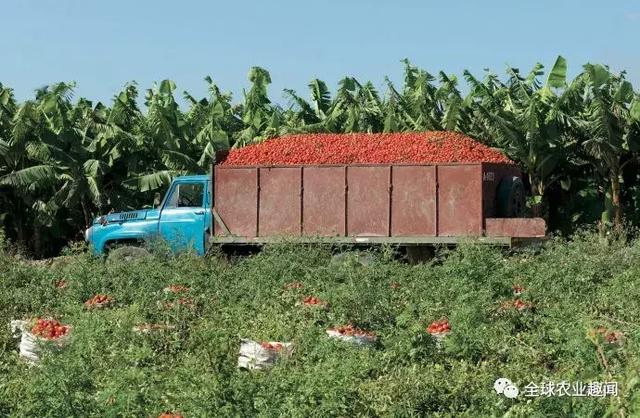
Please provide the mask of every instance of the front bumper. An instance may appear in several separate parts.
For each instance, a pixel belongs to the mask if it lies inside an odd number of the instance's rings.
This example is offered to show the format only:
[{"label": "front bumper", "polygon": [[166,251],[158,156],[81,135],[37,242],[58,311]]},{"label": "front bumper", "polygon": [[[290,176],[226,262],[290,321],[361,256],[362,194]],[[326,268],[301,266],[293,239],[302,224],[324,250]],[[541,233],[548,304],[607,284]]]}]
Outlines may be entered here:
[{"label": "front bumper", "polygon": [[84,233],[84,238],[86,242],[91,242],[91,240],[93,233],[93,226],[92,226],[88,228],[87,228]]}]

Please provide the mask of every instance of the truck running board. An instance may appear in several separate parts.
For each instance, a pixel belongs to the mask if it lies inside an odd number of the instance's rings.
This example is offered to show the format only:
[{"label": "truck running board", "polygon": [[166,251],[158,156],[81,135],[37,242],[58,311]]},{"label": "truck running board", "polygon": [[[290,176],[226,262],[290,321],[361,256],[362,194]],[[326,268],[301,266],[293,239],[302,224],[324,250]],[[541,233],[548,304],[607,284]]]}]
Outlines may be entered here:
[{"label": "truck running board", "polygon": [[511,247],[519,240],[511,237],[439,237],[435,236],[427,237],[367,237],[363,236],[347,237],[278,237],[274,236],[258,237],[222,236],[212,236],[210,240],[210,244],[230,244],[245,245],[250,244],[259,245],[271,243],[302,243],[349,244],[380,245],[385,244],[409,246],[418,245],[453,245],[466,242]]}]

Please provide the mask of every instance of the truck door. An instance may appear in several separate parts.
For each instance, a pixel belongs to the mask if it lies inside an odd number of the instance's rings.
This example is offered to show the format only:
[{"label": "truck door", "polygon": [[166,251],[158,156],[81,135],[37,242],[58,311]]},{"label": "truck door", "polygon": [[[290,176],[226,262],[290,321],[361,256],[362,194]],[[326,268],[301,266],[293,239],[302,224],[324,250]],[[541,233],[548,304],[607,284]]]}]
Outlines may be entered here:
[{"label": "truck door", "polygon": [[159,234],[169,245],[173,251],[178,252],[193,249],[202,256],[205,252],[204,233],[205,227],[206,199],[206,182],[178,182],[173,184],[165,201],[160,215]]}]

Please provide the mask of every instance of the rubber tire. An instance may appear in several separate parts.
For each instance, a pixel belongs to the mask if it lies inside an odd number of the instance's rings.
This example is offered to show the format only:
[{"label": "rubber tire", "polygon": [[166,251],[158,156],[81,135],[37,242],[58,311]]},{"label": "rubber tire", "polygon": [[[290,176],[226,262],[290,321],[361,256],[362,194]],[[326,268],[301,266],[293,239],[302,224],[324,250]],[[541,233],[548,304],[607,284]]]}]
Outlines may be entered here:
[{"label": "rubber tire", "polygon": [[497,196],[497,216],[503,218],[518,218],[524,216],[525,206],[525,200],[524,185],[520,177],[512,176],[508,176],[502,178],[498,187]]},{"label": "rubber tire", "polygon": [[152,257],[151,253],[147,250],[141,247],[131,246],[128,245],[115,248],[109,251],[107,258],[107,263],[128,262]]},{"label": "rubber tire", "polygon": [[419,245],[405,247],[406,255],[407,262],[411,265],[416,265],[429,262],[434,258],[435,252],[433,247],[429,246]]},{"label": "rubber tire", "polygon": [[371,254],[367,252],[355,251],[350,251],[346,252],[343,252],[333,255],[331,259],[331,265],[342,265],[355,264],[356,266],[360,266],[365,267],[373,265],[375,262],[375,257]]}]

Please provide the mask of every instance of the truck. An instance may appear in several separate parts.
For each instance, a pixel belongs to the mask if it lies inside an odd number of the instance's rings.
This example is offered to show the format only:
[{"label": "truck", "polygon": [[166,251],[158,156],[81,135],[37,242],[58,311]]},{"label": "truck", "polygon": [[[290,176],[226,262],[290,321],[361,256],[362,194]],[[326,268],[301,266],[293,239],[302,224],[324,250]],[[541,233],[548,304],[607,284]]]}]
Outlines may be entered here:
[{"label": "truck", "polygon": [[115,246],[124,245],[138,246],[153,239],[162,238],[176,252],[190,250],[204,256],[211,246],[256,246],[292,239],[297,242],[363,245],[369,246],[392,244],[414,251],[439,245],[455,245],[462,240],[471,240],[492,245],[509,246],[545,237],[546,227],[543,218],[525,218],[525,191],[520,170],[514,164],[492,163],[369,164],[321,165],[274,165],[228,166],[223,164],[226,152],[216,154],[209,174],[175,177],[160,204],[153,208],[98,216],[85,232],[85,237],[96,255],[102,255]]},{"label": "truck", "polygon": [[158,207],[103,215],[94,219],[92,225],[85,230],[84,236],[95,255],[103,255],[116,246],[138,247],[155,239],[161,238],[168,243],[173,252],[192,250],[201,255],[206,254],[208,237],[211,230],[212,209],[212,181],[206,174],[175,177]]}]

